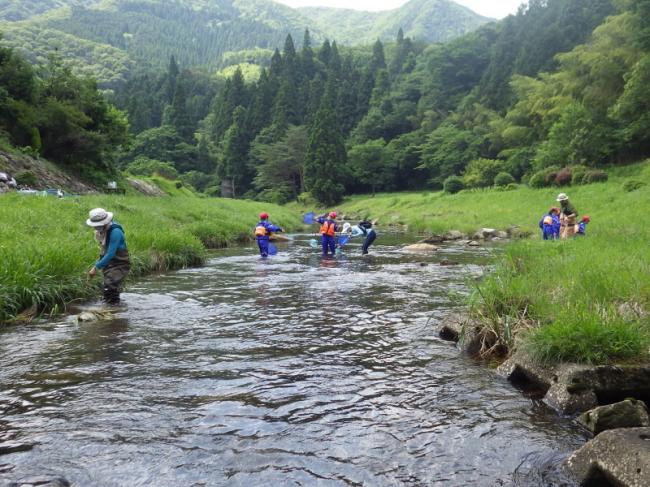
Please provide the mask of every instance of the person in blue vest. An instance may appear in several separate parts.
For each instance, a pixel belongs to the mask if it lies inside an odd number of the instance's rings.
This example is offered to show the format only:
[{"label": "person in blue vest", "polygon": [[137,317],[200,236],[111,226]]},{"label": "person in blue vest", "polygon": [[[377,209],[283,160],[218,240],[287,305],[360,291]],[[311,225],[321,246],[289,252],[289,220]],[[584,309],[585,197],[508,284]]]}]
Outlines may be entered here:
[{"label": "person in blue vest", "polygon": [[539,221],[539,226],[542,231],[543,240],[558,240],[560,237],[560,208],[554,207]]},{"label": "person in blue vest", "polygon": [[587,225],[590,221],[590,217],[585,215],[581,220],[577,227],[576,235],[579,236],[586,236],[586,227]]},{"label": "person in blue vest", "polygon": [[335,255],[337,243],[336,238],[336,234],[339,229],[335,220],[337,216],[337,212],[330,212],[327,218],[325,215],[318,217],[316,221],[321,225],[320,231],[322,239],[322,252],[324,257],[328,256],[329,251],[333,257]]},{"label": "person in blue vest", "polygon": [[95,239],[100,247],[100,258],[87,273],[91,279],[96,276],[98,270],[102,271],[104,280],[103,287],[103,299],[108,304],[117,306],[120,302],[120,294],[122,285],[130,270],[130,260],[123,228],[119,223],[113,220],[113,213],[107,211],[102,208],[97,208],[90,211],[86,224],[95,229]]},{"label": "person in blue vest", "polygon": [[282,228],[273,224],[268,221],[269,217],[268,213],[264,212],[259,215],[260,219],[255,228],[255,232],[254,232],[258,245],[261,257],[264,258],[268,257],[269,253],[269,242],[271,233],[278,233],[283,232]]}]

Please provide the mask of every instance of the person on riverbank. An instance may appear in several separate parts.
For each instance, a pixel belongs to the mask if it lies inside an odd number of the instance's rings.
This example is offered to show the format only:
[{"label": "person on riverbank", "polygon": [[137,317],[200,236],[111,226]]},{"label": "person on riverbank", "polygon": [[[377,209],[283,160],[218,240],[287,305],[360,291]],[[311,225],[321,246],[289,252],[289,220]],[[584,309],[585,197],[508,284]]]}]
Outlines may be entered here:
[{"label": "person on riverbank", "polygon": [[330,212],[328,216],[323,215],[316,220],[321,225],[320,230],[322,241],[322,251],[323,257],[327,257],[329,252],[333,256],[335,256],[336,248],[337,244],[336,239],[336,233],[338,232],[339,228],[335,220],[337,216],[337,212]]},{"label": "person on riverbank", "polygon": [[560,209],[554,206],[547,214],[543,216],[539,223],[539,226],[542,231],[543,240],[556,240],[560,238],[560,230],[561,226],[560,219]]},{"label": "person on riverbank", "polygon": [[130,260],[123,228],[119,223],[113,220],[113,213],[107,211],[102,208],[97,208],[90,211],[86,224],[95,229],[95,239],[100,247],[100,258],[87,273],[91,279],[96,275],[98,270],[102,271],[104,280],[103,287],[103,299],[108,304],[117,306],[120,302],[120,294],[123,283],[130,269]]},{"label": "person on riverbank", "polygon": [[269,222],[269,217],[268,213],[264,212],[259,215],[260,219],[255,228],[254,232],[258,245],[261,257],[264,258],[268,257],[269,253],[269,242],[271,233],[279,233],[284,232],[282,228]]},{"label": "person on riverbank", "polygon": [[563,240],[575,236],[576,228],[578,212],[569,200],[569,196],[564,193],[558,194],[557,200],[561,206],[561,217],[560,215],[561,229],[560,236]]},{"label": "person on riverbank", "polygon": [[591,221],[589,216],[584,216],[581,220],[576,229],[576,236],[586,236],[586,228],[587,224]]}]

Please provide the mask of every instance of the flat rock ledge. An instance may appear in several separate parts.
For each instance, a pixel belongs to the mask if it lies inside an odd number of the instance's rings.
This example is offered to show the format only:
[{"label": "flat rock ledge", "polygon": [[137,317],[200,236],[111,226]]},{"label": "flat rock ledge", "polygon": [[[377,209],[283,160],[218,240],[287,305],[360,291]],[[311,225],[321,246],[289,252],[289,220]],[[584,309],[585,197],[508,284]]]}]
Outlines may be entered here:
[{"label": "flat rock ledge", "polygon": [[584,486],[602,486],[645,487],[650,486],[650,428],[630,428],[610,430],[600,434],[576,452],[567,461],[564,467]]}]

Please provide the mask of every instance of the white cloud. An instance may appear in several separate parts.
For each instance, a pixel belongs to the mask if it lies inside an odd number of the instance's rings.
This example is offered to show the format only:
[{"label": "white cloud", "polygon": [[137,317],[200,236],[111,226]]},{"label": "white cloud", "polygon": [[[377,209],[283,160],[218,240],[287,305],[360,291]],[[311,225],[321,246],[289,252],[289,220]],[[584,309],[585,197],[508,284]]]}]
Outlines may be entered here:
[{"label": "white cloud", "polygon": [[[274,0],[293,7],[312,6],[323,6],[341,8],[349,8],[357,10],[377,11],[388,10],[399,7],[407,3],[407,0]],[[516,12],[519,6],[525,0],[454,0],[458,3],[465,6],[482,15],[494,18],[502,18],[512,13]]]}]

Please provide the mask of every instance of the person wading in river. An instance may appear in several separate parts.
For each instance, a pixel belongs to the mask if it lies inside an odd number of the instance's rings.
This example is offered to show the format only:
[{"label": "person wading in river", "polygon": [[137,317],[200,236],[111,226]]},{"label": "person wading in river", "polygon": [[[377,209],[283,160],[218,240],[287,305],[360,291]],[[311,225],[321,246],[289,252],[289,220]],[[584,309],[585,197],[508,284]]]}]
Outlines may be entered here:
[{"label": "person wading in river", "polygon": [[366,220],[359,222],[359,224],[350,228],[349,233],[350,237],[363,236],[366,238],[362,246],[362,254],[366,256],[369,252],[369,248],[373,243],[377,236],[376,231],[372,227],[372,223]]},{"label": "person wading in river", "polygon": [[273,224],[268,221],[269,217],[268,213],[264,212],[259,215],[260,219],[255,228],[255,233],[261,257],[264,258],[268,257],[269,253],[269,242],[271,233],[276,232],[283,232],[283,229]]},{"label": "person wading in river", "polygon": [[95,240],[100,244],[100,258],[88,272],[89,277],[94,277],[98,270],[102,270],[104,279],[103,292],[104,301],[108,304],[113,305],[120,304],[120,294],[121,286],[130,269],[130,261],[123,229],[119,223],[113,221],[113,214],[101,208],[97,208],[90,211],[86,224],[95,229]]},{"label": "person wading in river", "polygon": [[337,216],[337,212],[330,212],[328,218],[322,216],[317,219],[317,222],[321,224],[320,232],[322,237],[322,249],[323,257],[328,257],[328,250],[332,256],[335,256],[337,242],[336,241],[336,234],[338,230],[338,226],[335,220]]},{"label": "person wading in river", "polygon": [[570,201],[568,196],[564,193],[558,194],[557,200],[561,206],[561,234],[560,232],[561,239],[565,239],[575,236],[576,220],[578,215],[577,211]]}]

